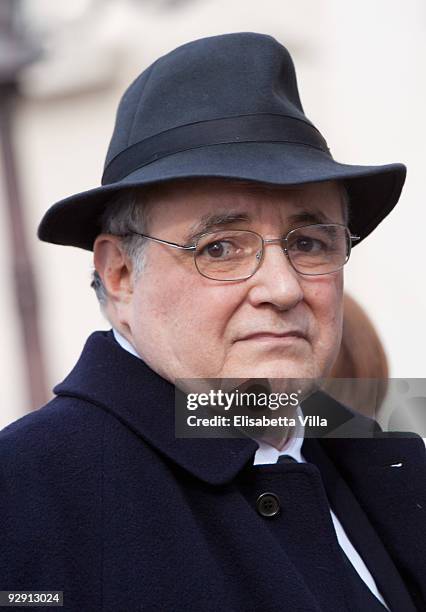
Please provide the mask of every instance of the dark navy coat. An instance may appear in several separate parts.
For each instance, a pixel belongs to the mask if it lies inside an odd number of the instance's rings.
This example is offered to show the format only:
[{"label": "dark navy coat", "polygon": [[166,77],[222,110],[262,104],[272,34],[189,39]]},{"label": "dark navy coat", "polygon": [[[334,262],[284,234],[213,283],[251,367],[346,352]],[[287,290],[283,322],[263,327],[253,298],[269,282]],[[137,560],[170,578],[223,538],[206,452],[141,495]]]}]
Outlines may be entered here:
[{"label": "dark navy coat", "polygon": [[[174,436],[174,387],[118,345],[110,331],[92,333],[74,370],[54,390],[56,397],[44,407],[7,426],[0,435],[0,590],[63,590],[65,610],[123,612],[255,612],[353,612],[379,609],[361,603],[363,586],[355,585],[336,538],[329,511],[329,503],[340,519],[351,540],[362,555],[389,607],[395,612],[426,610],[425,448],[421,438],[305,439],[302,449],[307,464],[285,463],[252,466],[257,444],[253,439],[179,439]],[[280,512],[271,518],[263,517],[256,509],[256,499],[264,492],[273,492],[280,502]]]}]

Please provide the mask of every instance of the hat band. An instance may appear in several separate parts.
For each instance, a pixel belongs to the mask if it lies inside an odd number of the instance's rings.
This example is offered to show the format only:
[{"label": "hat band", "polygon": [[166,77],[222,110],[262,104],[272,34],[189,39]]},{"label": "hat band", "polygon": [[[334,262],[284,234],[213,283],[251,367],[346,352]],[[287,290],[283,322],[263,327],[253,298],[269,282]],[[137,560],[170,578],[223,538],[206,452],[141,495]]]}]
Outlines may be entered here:
[{"label": "hat band", "polygon": [[104,170],[102,181],[102,185],[113,183],[121,180],[136,170],[151,163],[173,154],[202,147],[214,145],[240,143],[289,143],[313,147],[329,154],[327,143],[317,129],[312,125],[300,119],[285,115],[263,114],[257,114],[202,121],[184,125],[164,131],[136,143],[124,150],[111,160]]}]

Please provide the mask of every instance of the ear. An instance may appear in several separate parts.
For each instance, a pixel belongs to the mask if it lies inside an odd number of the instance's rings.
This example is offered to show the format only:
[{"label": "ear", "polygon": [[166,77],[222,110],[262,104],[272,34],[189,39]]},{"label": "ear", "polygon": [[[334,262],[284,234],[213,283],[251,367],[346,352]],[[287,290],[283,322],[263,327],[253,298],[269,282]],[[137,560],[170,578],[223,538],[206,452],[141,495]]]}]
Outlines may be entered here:
[{"label": "ear", "polygon": [[97,236],[94,245],[94,266],[101,278],[110,300],[116,302],[129,302],[133,293],[132,272],[132,268],[131,261],[125,253],[122,247],[120,238],[109,234],[101,234]]}]

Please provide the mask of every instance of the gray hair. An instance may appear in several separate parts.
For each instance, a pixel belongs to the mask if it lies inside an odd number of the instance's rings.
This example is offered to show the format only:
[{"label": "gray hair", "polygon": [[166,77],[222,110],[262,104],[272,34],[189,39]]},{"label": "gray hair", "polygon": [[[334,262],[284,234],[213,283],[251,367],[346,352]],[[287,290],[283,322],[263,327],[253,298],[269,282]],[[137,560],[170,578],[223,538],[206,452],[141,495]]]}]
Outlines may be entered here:
[{"label": "gray hair", "polygon": [[[112,199],[103,212],[100,223],[100,233],[104,233],[116,235],[123,235],[133,231],[146,234],[147,214],[142,189],[133,188],[122,192],[116,197]],[[139,277],[143,270],[146,262],[145,251],[147,240],[135,233],[122,237],[122,248],[132,262],[135,279]],[[107,291],[98,272],[95,268],[92,273],[91,287],[94,289],[102,310],[106,306],[108,299]],[[344,224],[348,226],[350,215],[350,201],[348,192],[344,183],[339,180],[338,184],[342,198],[342,211]],[[253,181],[230,181],[235,183],[253,186]],[[265,185],[266,189],[283,188],[278,185]]]},{"label": "gray hair", "polygon": [[[135,279],[139,277],[145,265],[145,245],[147,241],[141,236],[134,234],[124,235],[134,231],[144,233],[146,230],[147,215],[143,204],[144,202],[139,189],[130,189],[122,192],[107,205],[102,215],[100,222],[100,233],[105,233],[114,235],[123,236],[121,242],[124,252],[130,259],[132,263]],[[92,273],[91,287],[95,290],[96,295],[100,304],[101,308],[105,307],[108,300],[108,293],[97,270],[95,268]]]}]

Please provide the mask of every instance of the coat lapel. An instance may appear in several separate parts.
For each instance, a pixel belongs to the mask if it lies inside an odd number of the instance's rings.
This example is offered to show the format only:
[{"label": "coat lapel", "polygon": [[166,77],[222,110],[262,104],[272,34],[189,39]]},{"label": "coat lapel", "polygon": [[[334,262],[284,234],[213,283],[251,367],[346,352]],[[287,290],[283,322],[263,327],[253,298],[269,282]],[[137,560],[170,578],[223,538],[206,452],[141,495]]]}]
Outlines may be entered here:
[{"label": "coat lapel", "polygon": [[[399,572],[368,517],[365,510],[361,505],[351,489],[341,475],[338,469],[341,460],[335,465],[325,451],[326,442],[313,439],[305,439],[302,451],[307,460],[316,464],[320,471],[329,502],[331,507],[341,522],[352,543],[361,554],[363,559],[371,573],[374,577],[379,590],[384,597],[391,610],[404,610],[404,612],[414,612],[416,609]],[[369,442],[374,444],[376,440],[370,440]]]},{"label": "coat lapel", "polygon": [[[388,434],[376,433],[374,438],[325,438],[321,440],[305,440],[302,450],[308,460],[317,463],[322,473],[329,498],[351,539],[368,558],[374,575],[378,577],[378,584],[390,601],[397,602],[402,593],[401,582],[380,546],[382,541],[393,560],[418,610],[426,610],[426,560],[425,547],[426,525],[426,478],[425,445],[419,436],[412,437],[399,433]],[[408,603],[399,602],[395,610],[409,610]]]},{"label": "coat lapel", "polygon": [[212,485],[221,485],[232,481],[248,462],[252,462],[258,445],[254,440],[247,438],[238,439],[232,438],[197,439],[175,438],[175,387],[152,370],[140,359],[127,352],[116,342],[111,331],[107,332],[98,331],[91,334],[87,340],[77,364],[66,378],[52,390],[55,394],[81,398],[111,413],[155,449],[198,478]]}]

